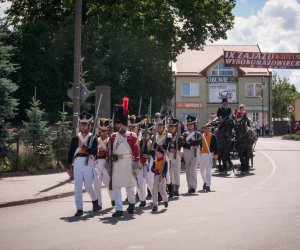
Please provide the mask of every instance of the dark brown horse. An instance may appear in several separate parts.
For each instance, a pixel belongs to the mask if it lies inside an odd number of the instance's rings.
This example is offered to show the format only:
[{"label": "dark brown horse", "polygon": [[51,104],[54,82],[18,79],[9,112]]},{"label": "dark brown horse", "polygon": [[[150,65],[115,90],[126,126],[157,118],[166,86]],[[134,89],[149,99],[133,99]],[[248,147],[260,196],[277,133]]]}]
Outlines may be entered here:
[{"label": "dark brown horse", "polygon": [[221,173],[225,173],[229,170],[228,165],[231,169],[233,166],[233,164],[230,157],[230,153],[232,149],[233,145],[234,136],[233,135],[234,122],[232,118],[226,117],[226,118],[218,120],[218,126],[215,132],[218,141],[218,145],[219,159],[218,158],[219,164],[219,172]]},{"label": "dark brown horse", "polygon": [[253,167],[253,148],[257,140],[257,137],[253,130],[247,125],[249,121],[247,117],[243,115],[239,122],[235,123],[234,128],[236,134],[235,137],[235,145],[240,159],[241,167],[240,169],[242,174],[250,172],[249,171],[250,165],[249,163],[250,159]]}]

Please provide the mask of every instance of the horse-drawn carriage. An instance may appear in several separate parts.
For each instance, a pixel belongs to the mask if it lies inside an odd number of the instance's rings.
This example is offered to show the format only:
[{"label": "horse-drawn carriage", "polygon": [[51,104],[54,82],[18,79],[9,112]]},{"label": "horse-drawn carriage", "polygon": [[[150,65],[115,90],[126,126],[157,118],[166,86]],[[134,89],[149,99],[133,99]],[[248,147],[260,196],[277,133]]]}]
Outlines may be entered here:
[{"label": "horse-drawn carriage", "polygon": [[232,158],[238,157],[240,161],[240,167],[239,169],[241,174],[246,174],[253,169],[253,164],[254,150],[257,140],[257,136],[255,132],[250,128],[248,119],[246,116],[242,116],[238,121],[233,118],[228,117],[224,118],[216,118],[211,124],[215,127],[214,132],[217,136],[219,149],[219,162],[218,166],[220,174],[225,174],[229,171],[236,173]]}]

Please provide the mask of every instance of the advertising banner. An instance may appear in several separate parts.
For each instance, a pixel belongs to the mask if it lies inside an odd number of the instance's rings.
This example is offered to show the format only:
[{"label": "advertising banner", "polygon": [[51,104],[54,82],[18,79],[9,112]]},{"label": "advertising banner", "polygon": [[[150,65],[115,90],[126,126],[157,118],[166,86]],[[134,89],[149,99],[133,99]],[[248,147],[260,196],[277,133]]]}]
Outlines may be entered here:
[{"label": "advertising banner", "polygon": [[209,102],[212,103],[221,103],[221,102],[223,98],[227,98],[229,103],[235,103],[237,102],[236,85],[237,84],[231,83],[210,83],[209,85],[208,83],[209,91]]},{"label": "advertising banner", "polygon": [[241,67],[264,68],[268,68],[289,69],[300,69],[300,53],[271,53],[253,52],[231,51],[224,51],[224,60],[225,66],[230,67]]}]

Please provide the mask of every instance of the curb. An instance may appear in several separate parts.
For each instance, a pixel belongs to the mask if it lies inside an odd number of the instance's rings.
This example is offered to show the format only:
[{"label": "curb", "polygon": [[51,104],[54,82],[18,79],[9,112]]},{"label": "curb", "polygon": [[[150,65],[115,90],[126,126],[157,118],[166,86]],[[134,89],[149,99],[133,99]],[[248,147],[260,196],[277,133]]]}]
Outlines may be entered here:
[{"label": "curb", "polygon": [[0,203],[0,208],[10,207],[14,206],[30,204],[39,202],[43,201],[47,201],[55,199],[62,198],[74,195],[74,191],[70,191],[70,192],[63,193],[49,196],[41,197],[42,198],[28,199],[22,200],[9,202],[5,203]]}]

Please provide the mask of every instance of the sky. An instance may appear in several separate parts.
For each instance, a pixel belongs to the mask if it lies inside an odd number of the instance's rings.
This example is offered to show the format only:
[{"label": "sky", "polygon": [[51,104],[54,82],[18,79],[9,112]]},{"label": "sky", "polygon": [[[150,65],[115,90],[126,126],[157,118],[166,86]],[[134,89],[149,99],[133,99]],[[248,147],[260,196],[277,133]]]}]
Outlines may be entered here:
[{"label": "sky", "polygon": [[[227,32],[227,40],[219,40],[213,44],[248,45],[258,44],[262,52],[279,52],[300,53],[300,0],[237,0],[233,13],[235,16],[235,24],[233,29]],[[289,82],[295,85],[298,91],[300,91],[300,69],[281,70],[274,70],[280,77],[289,79]]]},{"label": "sky", "polygon": [[[235,24],[233,29],[227,32],[227,40],[219,40],[213,44],[248,45],[258,44],[262,52],[281,52],[300,53],[300,0],[237,0],[233,13],[235,16]],[[287,70],[273,70],[282,78],[284,77],[290,80],[288,81],[295,85],[298,91],[300,91],[300,69],[291,69]],[[9,1],[0,4],[0,17],[3,17],[3,12],[9,5]]]}]

